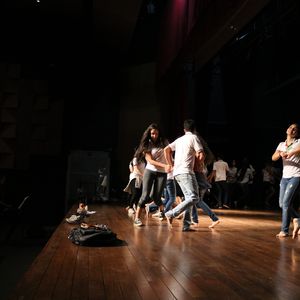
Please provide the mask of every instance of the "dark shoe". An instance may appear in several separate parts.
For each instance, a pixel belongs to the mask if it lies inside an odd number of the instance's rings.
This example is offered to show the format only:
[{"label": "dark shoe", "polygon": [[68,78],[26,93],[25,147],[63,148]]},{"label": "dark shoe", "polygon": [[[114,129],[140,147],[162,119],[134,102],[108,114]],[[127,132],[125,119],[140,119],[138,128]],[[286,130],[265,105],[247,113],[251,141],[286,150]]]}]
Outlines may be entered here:
[{"label": "dark shoe", "polygon": [[185,232],[193,232],[197,230],[190,228],[189,228],[183,228],[182,231]]},{"label": "dark shoe", "polygon": [[160,212],[160,213],[159,217],[158,217],[160,221],[164,220],[165,216],[164,212]]}]

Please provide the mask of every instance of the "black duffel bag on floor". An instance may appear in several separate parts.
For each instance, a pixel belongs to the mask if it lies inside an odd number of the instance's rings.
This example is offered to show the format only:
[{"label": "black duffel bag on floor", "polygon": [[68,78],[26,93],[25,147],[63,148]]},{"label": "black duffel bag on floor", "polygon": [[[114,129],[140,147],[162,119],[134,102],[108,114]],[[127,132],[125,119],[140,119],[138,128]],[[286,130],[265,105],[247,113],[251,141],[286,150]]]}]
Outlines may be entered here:
[{"label": "black duffel bag on floor", "polygon": [[117,236],[107,225],[101,224],[89,225],[83,222],[80,227],[72,229],[69,234],[68,237],[73,243],[77,245],[88,246],[103,246],[114,245],[118,241]]}]

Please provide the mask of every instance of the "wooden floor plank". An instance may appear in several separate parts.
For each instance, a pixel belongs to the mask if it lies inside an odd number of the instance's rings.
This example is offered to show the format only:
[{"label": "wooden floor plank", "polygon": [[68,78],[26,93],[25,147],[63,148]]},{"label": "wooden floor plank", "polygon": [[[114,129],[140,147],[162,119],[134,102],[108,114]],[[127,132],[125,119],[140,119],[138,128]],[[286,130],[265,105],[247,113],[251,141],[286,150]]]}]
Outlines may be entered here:
[{"label": "wooden floor plank", "polygon": [[128,272],[130,277],[132,281],[136,286],[142,299],[146,300],[157,299],[158,297],[155,293],[150,284],[143,270],[143,262],[141,267],[139,264],[128,248],[125,254],[124,252],[124,260],[127,266]]},{"label": "wooden floor plank", "polygon": [[77,254],[76,260],[76,264],[73,277],[72,288],[71,299],[77,300],[75,299],[81,300],[88,299],[89,297],[89,247],[79,247]]},{"label": "wooden floor plank", "polygon": [[58,227],[42,251],[20,281],[10,299],[147,299],[296,299],[300,298],[299,276],[300,272],[300,237],[294,240],[290,238],[279,239],[274,236],[280,231],[280,213],[267,211],[233,210],[216,210],[221,222],[215,229],[209,229],[210,219],[199,211],[200,226],[193,232],[182,232],[182,221],[175,219],[173,227],[170,231],[165,221],[160,221],[154,218],[142,218],[145,225],[140,228],[133,227],[133,219],[129,217],[122,204],[90,205],[90,209],[97,212],[86,220],[91,223],[106,224],[117,234],[122,243],[104,247],[86,247],[73,245],[67,238],[68,232],[75,226],[62,222]]},{"label": "wooden floor plank", "polygon": [[68,254],[65,247],[61,249],[57,251],[59,251],[59,255],[54,255],[48,267],[47,271],[43,277],[37,290],[35,294],[35,299],[51,299],[57,282],[58,280],[59,272],[60,274],[62,266],[65,258]]},{"label": "wooden floor plank", "polygon": [[[75,246],[68,241],[68,245],[63,245],[66,251],[66,255],[65,253],[64,258],[63,264],[60,270],[59,276],[54,290],[52,295],[52,299],[57,299],[64,300],[71,299],[71,295],[73,283],[73,279],[75,271],[77,255],[79,248],[80,247],[73,247]],[[59,250],[63,250],[60,247]]]},{"label": "wooden floor plank", "polygon": [[90,248],[89,259],[89,290],[88,295],[89,293],[90,300],[99,299],[105,299],[105,291],[103,275],[103,266],[102,251],[96,251],[99,249],[94,248]]},{"label": "wooden floor plank", "polygon": [[121,249],[113,248],[107,253],[106,260],[108,262],[107,269],[113,268],[116,278],[119,278],[119,283],[122,294],[123,299],[142,299],[136,284],[136,277],[131,275],[127,266],[125,255],[125,249]]}]

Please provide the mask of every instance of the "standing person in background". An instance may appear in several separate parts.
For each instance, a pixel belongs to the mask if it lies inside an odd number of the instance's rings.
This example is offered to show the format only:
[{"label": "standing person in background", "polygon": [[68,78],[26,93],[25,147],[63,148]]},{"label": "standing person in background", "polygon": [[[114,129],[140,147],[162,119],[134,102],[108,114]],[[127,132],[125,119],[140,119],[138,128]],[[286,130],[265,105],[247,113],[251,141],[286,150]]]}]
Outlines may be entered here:
[{"label": "standing person in background", "polygon": [[162,136],[159,128],[157,124],[153,123],[148,126],[148,127],[143,134],[139,145],[137,150],[136,155],[144,155],[147,163],[145,169],[143,179],[143,183],[142,194],[137,206],[134,223],[135,226],[143,226],[142,222],[140,218],[142,208],[145,208],[145,204],[150,202],[152,199],[156,205],[160,207],[161,212],[163,208],[161,197],[166,183],[167,175],[171,170],[172,166],[167,164],[164,155],[164,149],[168,144],[167,140]]},{"label": "standing person in background", "polygon": [[274,200],[276,192],[275,181],[276,183],[276,171],[274,167],[273,166],[273,162],[271,161],[266,161],[264,167],[261,171],[262,171],[262,175],[263,193],[263,200],[264,208],[269,209],[274,208],[273,200]]},{"label": "standing person in background", "polygon": [[289,233],[289,229],[291,218],[293,219],[293,231],[292,238],[296,237],[300,228],[300,216],[298,212],[294,209],[293,204],[293,197],[297,188],[298,188],[300,181],[300,149],[299,130],[299,125],[294,123],[289,126],[286,131],[286,140],[280,143],[272,156],[272,160],[276,161],[281,158],[283,166],[282,177],[280,182],[279,205],[282,210],[282,222],[281,231],[275,236],[280,237],[288,237]]},{"label": "standing person in background", "polygon": [[214,183],[216,190],[216,196],[218,203],[218,207],[220,208],[224,207],[226,208],[230,208],[228,201],[228,187],[226,179],[227,179],[227,172],[229,171],[229,167],[227,163],[228,162],[223,161],[223,160],[219,154],[217,157],[217,161],[215,161],[213,165],[213,169],[209,177],[209,181]]},{"label": "standing person in background", "polygon": [[255,179],[256,171],[252,164],[250,162],[248,158],[246,157],[245,157],[249,162],[249,167],[251,171],[250,179],[248,184],[249,186],[249,197],[250,199],[254,199],[255,185]]},{"label": "standing person in background", "polygon": [[201,163],[204,159],[203,147],[197,136],[192,132],[195,132],[195,124],[193,120],[189,119],[184,121],[184,135],[165,147],[164,152],[168,164],[172,164],[172,153],[175,152],[173,174],[184,195],[184,200],[174,208],[165,214],[170,228],[173,221],[172,220],[183,212],[185,211],[183,223],[183,231],[191,231],[190,227],[191,223],[191,207],[199,201],[199,190],[198,185],[194,171],[195,158]]},{"label": "standing person in background", "polygon": [[127,185],[124,190],[124,191],[129,193],[130,195],[129,199],[128,216],[132,216],[135,212],[137,205],[142,193],[142,185],[143,177],[145,166],[146,165],[144,155],[141,153],[136,151],[133,158],[130,162],[129,167],[130,173],[129,177],[129,181]]},{"label": "standing person in background", "polygon": [[241,163],[241,167],[238,171],[237,176],[237,181],[239,189],[239,193],[238,204],[239,205],[245,208],[243,209],[248,209],[250,206],[250,189],[249,185],[253,182],[253,178],[254,170],[252,166],[250,164],[247,158],[244,158]]},{"label": "standing person in background", "polygon": [[236,194],[237,186],[236,188],[237,182],[237,174],[238,170],[236,164],[236,160],[233,159],[229,164],[229,170],[227,173],[228,194],[229,198],[229,203],[235,208],[237,208],[237,203]]}]

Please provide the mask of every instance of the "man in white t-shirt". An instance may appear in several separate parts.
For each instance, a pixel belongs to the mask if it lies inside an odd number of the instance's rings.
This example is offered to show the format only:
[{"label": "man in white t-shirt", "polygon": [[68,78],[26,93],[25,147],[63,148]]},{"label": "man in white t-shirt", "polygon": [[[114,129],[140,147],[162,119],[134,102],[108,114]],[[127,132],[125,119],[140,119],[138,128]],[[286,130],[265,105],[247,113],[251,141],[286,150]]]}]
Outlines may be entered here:
[{"label": "man in white t-shirt", "polygon": [[229,167],[227,162],[223,161],[220,155],[219,155],[213,165],[213,169],[211,175],[209,176],[209,180],[214,183],[214,185],[216,189],[216,196],[218,203],[218,207],[221,208],[224,206],[226,208],[231,208],[229,207],[228,198],[228,191],[227,176],[227,172],[229,172]]},{"label": "man in white t-shirt", "polygon": [[178,216],[183,212],[185,212],[183,223],[183,231],[190,231],[191,219],[190,215],[192,206],[199,201],[199,193],[198,184],[193,170],[195,159],[197,159],[202,162],[204,160],[203,147],[198,137],[193,133],[195,130],[195,125],[194,121],[189,119],[184,121],[184,130],[185,134],[164,148],[165,156],[168,164],[173,165],[172,152],[175,152],[173,171],[174,176],[184,195],[184,201],[183,201],[173,209],[168,211],[165,215],[171,228],[173,218]]}]

